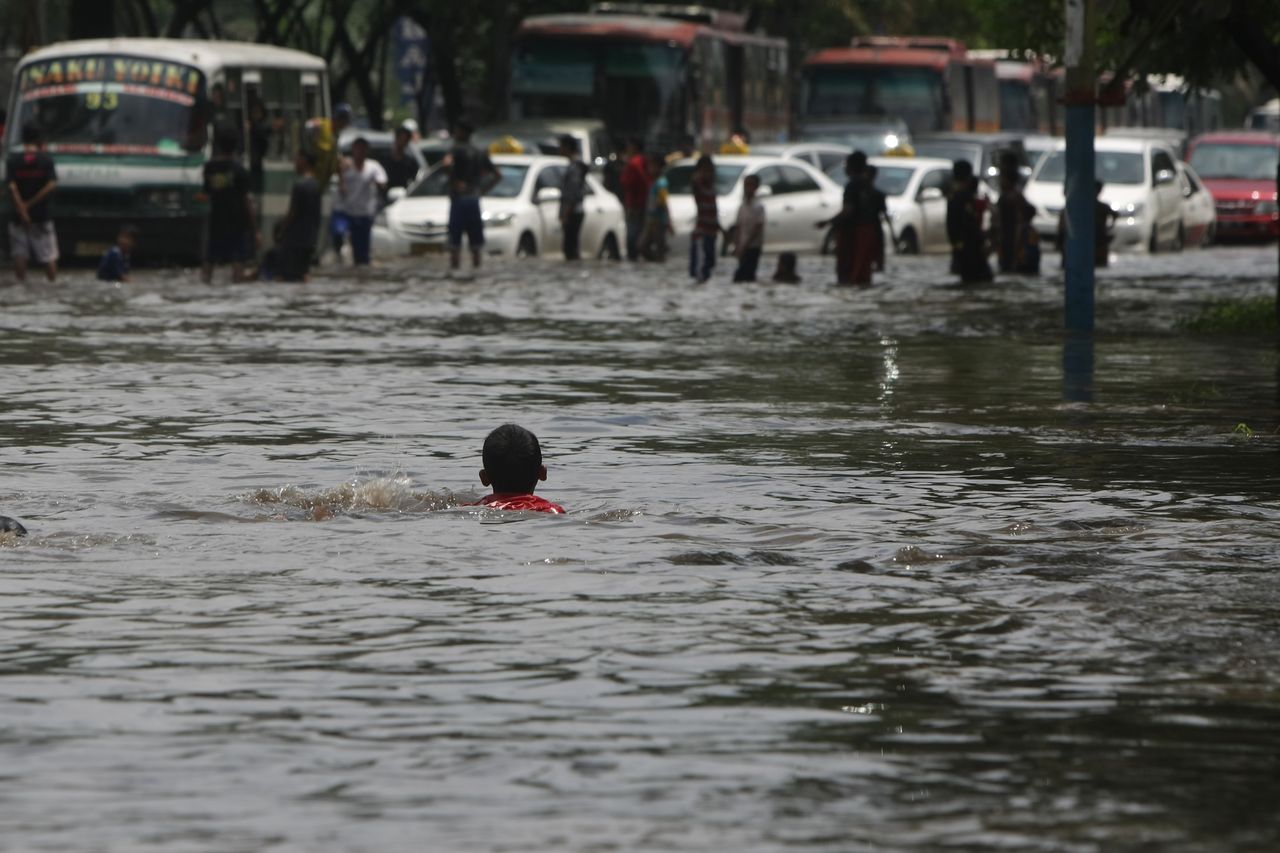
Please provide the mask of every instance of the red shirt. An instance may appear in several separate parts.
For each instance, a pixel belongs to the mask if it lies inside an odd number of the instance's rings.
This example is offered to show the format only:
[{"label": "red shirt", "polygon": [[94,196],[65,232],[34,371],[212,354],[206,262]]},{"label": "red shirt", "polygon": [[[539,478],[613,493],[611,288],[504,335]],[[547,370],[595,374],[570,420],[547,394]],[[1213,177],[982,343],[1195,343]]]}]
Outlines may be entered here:
[{"label": "red shirt", "polygon": [[554,514],[565,514],[566,510],[562,507],[530,493],[494,493],[483,498],[478,505],[500,510],[544,512]]},{"label": "red shirt", "polygon": [[647,207],[650,182],[645,154],[637,154],[628,161],[622,172],[621,181],[623,188],[623,198],[624,208],[628,210],[644,211]]}]

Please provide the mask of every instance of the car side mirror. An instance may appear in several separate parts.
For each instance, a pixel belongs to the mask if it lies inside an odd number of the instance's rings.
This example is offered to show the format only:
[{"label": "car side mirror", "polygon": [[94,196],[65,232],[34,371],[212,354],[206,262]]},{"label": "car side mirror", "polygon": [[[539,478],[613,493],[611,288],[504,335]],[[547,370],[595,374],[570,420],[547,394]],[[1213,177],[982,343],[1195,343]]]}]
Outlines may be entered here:
[{"label": "car side mirror", "polygon": [[389,203],[393,203],[402,199],[406,196],[407,192],[404,187],[393,187],[388,190],[387,197]]},{"label": "car side mirror", "polygon": [[536,192],[535,199],[536,203],[558,202],[561,198],[561,189],[554,187],[543,187]]},{"label": "car side mirror", "polygon": [[1176,173],[1171,170],[1165,169],[1157,172],[1155,176],[1155,185],[1160,186],[1174,182],[1176,179]]},{"label": "car side mirror", "polygon": [[937,187],[924,187],[917,193],[917,200],[922,202],[927,201],[939,200],[945,197],[941,189]]},{"label": "car side mirror", "polygon": [[770,186],[760,185],[757,189],[755,198],[760,199],[769,197],[773,195],[773,191]]}]

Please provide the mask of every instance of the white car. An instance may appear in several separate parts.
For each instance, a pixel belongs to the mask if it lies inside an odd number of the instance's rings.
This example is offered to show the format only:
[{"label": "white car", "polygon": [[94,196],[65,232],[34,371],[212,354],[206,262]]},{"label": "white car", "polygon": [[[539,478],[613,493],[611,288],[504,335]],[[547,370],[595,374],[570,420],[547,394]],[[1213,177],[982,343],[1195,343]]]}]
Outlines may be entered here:
[{"label": "white car", "polygon": [[774,156],[802,161],[817,168],[824,173],[830,174],[830,170],[838,166],[842,166],[853,149],[849,146],[835,143],[815,142],[798,142],[794,143],[752,145],[750,154],[762,156]]},{"label": "white car", "polygon": [[[838,213],[842,205],[842,188],[821,172],[802,161],[780,157],[751,155],[714,155],[718,215],[721,226],[729,233],[733,231],[742,197],[742,183],[748,175],[757,175],[760,180],[759,198],[766,209],[765,252],[822,250],[826,230],[816,226]],[[687,158],[671,166],[666,173],[669,186],[669,209],[676,236],[672,243],[673,253],[686,247],[694,225],[696,210],[690,184],[696,160]]]},{"label": "white car", "polygon": [[[491,158],[501,174],[501,181],[483,197],[481,205],[485,229],[485,252],[497,256],[531,256],[561,252],[562,228],[559,216],[560,188],[568,161],[559,156],[500,155]],[[438,167],[413,186],[404,197],[385,208],[374,227],[375,251],[385,254],[400,254],[447,247],[449,214],[448,171]],[[621,202],[592,175],[586,177],[585,217],[580,237],[583,255],[618,259],[626,229]]]},{"label": "white car", "polygon": [[1214,199],[1192,167],[1187,163],[1179,161],[1177,165],[1183,198],[1182,209],[1182,217],[1185,245],[1203,247],[1211,244],[1214,240],[1216,232],[1216,211]]},{"label": "white car", "polygon": [[[1162,248],[1180,249],[1185,240],[1182,212],[1183,194],[1172,149],[1161,142],[1145,139],[1103,138],[1095,140],[1096,177],[1104,183],[1100,199],[1117,212],[1112,244],[1117,249],[1132,248],[1156,251]],[[1033,172],[1023,193],[1038,210],[1032,224],[1045,239],[1056,240],[1059,218],[1064,207],[1065,145],[1061,145],[1044,155]]]},{"label": "white car", "polygon": [[886,195],[886,204],[897,242],[897,251],[902,254],[915,254],[921,252],[949,252],[951,247],[947,232],[947,196],[952,180],[953,162],[937,158],[878,157],[867,161],[877,169],[875,187]]}]

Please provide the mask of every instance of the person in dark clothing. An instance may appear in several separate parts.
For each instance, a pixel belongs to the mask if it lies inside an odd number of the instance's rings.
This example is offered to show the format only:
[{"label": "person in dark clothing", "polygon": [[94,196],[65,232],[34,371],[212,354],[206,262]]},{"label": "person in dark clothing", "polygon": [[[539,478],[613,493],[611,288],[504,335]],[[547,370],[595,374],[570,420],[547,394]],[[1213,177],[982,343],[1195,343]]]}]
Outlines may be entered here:
[{"label": "person in dark clothing", "polygon": [[719,226],[714,162],[709,155],[702,155],[697,162],[690,183],[696,210],[695,221],[690,243],[689,273],[700,284],[708,281],[715,264],[717,236],[721,230]]},{"label": "person in dark clothing", "polygon": [[1020,186],[1019,164],[1016,157],[1006,152],[1000,163],[999,182],[1000,194],[993,211],[991,229],[992,241],[996,246],[1000,272],[1034,275],[1039,275],[1040,261],[1039,235],[1031,224],[1037,209],[1025,199]]},{"label": "person in dark clothing", "polygon": [[983,227],[983,219],[987,203],[979,196],[977,179],[974,175],[972,165],[966,160],[955,160],[953,167],[953,185],[947,208],[947,233],[952,246],[952,272],[959,273],[962,283],[990,282],[994,276],[987,259],[986,234]]},{"label": "person in dark clothing", "polygon": [[387,175],[387,188],[407,188],[416,180],[420,168],[417,160],[409,151],[408,147],[412,139],[412,133],[408,127],[402,125],[396,128],[392,150],[382,163]]},{"label": "person in dark clothing", "polygon": [[585,216],[585,203],[587,166],[581,160],[578,143],[573,136],[566,134],[559,138],[559,153],[569,160],[562,182],[559,215],[562,227],[562,244],[565,261],[576,261],[580,259],[580,234]]},{"label": "person in dark clothing", "polygon": [[471,144],[472,126],[465,122],[459,122],[454,131],[455,144],[444,163],[450,174],[450,209],[448,227],[451,269],[456,270],[460,267],[462,239],[465,232],[471,253],[474,268],[480,267],[484,243],[483,224],[480,203],[481,196],[498,184],[502,175],[486,153],[480,151]]},{"label": "person in dark clothing", "polygon": [[249,108],[249,165],[250,192],[258,198],[264,193],[265,185],[264,161],[268,154],[273,130],[265,105],[259,97],[251,97]]},{"label": "person in dark clothing", "polygon": [[622,195],[626,226],[626,248],[628,261],[635,261],[640,257],[639,246],[644,229],[646,211],[651,180],[648,168],[648,159],[645,155],[642,141],[636,137],[628,140],[624,155],[626,162],[621,175]]},{"label": "person in dark clothing", "polygon": [[838,285],[851,285],[868,286],[872,283],[872,273],[881,242],[880,225],[882,216],[887,216],[885,195],[874,188],[865,153],[856,151],[848,156],[845,167],[848,178],[841,211],[830,220],[819,223],[819,227],[834,226],[836,241],[836,272]]},{"label": "person in dark clothing", "polygon": [[118,232],[116,244],[111,247],[102,257],[96,276],[97,280],[111,282],[129,282],[131,254],[136,245],[137,227],[127,224],[121,226]]},{"label": "person in dark clothing", "polygon": [[209,212],[205,261],[203,269],[203,278],[206,283],[211,282],[214,265],[230,264],[232,268],[232,281],[245,281],[245,264],[252,252],[251,241],[257,242],[258,238],[255,213],[250,192],[250,177],[248,172],[234,157],[239,145],[239,135],[233,127],[223,125],[215,131],[214,157],[205,164],[203,172],[203,191],[209,201]]},{"label": "person in dark clothing", "polygon": [[31,123],[22,128],[23,150],[9,156],[5,164],[12,204],[8,233],[16,278],[23,282],[31,258],[45,266],[47,278],[51,282],[55,280],[59,255],[56,235],[52,219],[50,198],[57,189],[57,177],[54,162],[43,150],[43,133],[38,125]]},{"label": "person in dark clothing", "polygon": [[295,167],[298,177],[293,186],[288,210],[278,226],[281,233],[277,245],[277,257],[273,272],[279,280],[292,282],[305,281],[313,258],[321,224],[322,191],[315,176],[315,164],[311,155],[300,151],[295,159]]}]

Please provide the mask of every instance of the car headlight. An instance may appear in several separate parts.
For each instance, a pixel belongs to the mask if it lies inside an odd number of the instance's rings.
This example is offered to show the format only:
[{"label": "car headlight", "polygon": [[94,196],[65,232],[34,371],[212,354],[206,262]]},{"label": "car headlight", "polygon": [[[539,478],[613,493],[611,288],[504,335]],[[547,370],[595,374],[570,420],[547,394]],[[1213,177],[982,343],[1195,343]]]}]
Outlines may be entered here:
[{"label": "car headlight", "polygon": [[1137,218],[1142,217],[1144,210],[1144,203],[1130,203],[1119,208],[1118,212],[1121,216]]},{"label": "car headlight", "polygon": [[1269,201],[1260,201],[1255,207],[1255,213],[1261,215],[1273,215],[1280,211],[1280,204],[1274,200]]},{"label": "car headlight", "polygon": [[509,226],[515,218],[515,213],[509,211],[505,212],[498,212],[492,213],[486,212],[482,214],[482,219],[486,225],[493,227],[500,227]]}]

